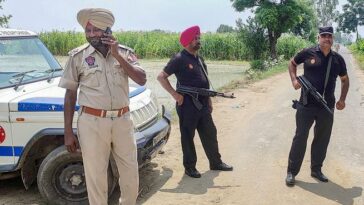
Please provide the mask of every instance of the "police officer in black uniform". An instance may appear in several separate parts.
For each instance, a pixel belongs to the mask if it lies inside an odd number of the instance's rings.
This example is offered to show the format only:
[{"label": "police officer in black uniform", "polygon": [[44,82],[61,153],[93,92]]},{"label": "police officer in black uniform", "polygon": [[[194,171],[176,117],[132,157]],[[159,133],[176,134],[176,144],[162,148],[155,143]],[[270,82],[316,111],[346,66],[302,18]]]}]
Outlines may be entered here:
[{"label": "police officer in black uniform", "polygon": [[180,85],[203,88],[209,88],[209,83],[207,76],[206,66],[203,60],[197,53],[200,48],[200,28],[197,26],[193,26],[183,31],[180,37],[180,43],[185,48],[171,59],[164,69],[158,76],[158,80],[164,89],[166,89],[173,97],[176,101],[176,109],[179,117],[179,121],[181,136],[181,141],[183,153],[183,164],[185,168],[185,174],[194,178],[200,178],[201,176],[196,167],[197,158],[193,139],[195,134],[195,130],[197,129],[204,149],[209,161],[211,170],[233,171],[233,167],[222,162],[218,148],[217,131],[211,115],[212,109],[211,99],[209,97],[199,96],[198,100],[203,105],[201,110],[196,108],[190,95],[180,95],[171,85],[168,79],[170,75],[175,74],[177,79],[177,87]]},{"label": "police officer in black uniform", "polygon": [[[331,50],[333,42],[333,26],[319,27],[318,45],[310,48],[307,48],[298,53],[291,61],[289,65],[289,72],[293,87],[297,89],[302,88],[296,77],[297,65],[303,63],[304,65],[304,76],[317,90],[325,99],[329,108],[334,112],[335,102],[335,98],[334,94],[336,82],[336,79],[339,75],[341,82],[341,92],[339,100],[336,103],[336,107],[339,111],[345,108],[345,101],[349,87],[349,81],[345,61],[341,55]],[[314,138],[311,147],[311,176],[323,182],[328,182],[328,178],[322,173],[321,168],[325,157],[331,134],[333,122],[333,116],[309,94],[306,97],[301,89],[301,96],[299,101],[296,105],[296,123],[297,127],[289,155],[288,168],[287,170],[286,185],[291,186],[295,185],[295,177],[299,172],[305,153],[309,131],[315,121],[314,134]],[[325,89],[326,76],[328,73],[328,78]],[[329,67],[330,57],[331,59],[331,70]]]}]

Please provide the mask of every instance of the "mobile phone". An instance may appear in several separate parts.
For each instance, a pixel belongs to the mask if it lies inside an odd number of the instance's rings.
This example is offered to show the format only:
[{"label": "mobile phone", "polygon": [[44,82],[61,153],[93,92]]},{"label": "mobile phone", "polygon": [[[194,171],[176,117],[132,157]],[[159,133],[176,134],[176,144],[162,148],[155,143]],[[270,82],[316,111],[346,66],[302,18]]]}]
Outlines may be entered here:
[{"label": "mobile phone", "polygon": [[110,27],[107,27],[105,31],[104,32],[102,37],[104,38],[108,38],[109,36],[108,35],[112,34],[112,31]]},{"label": "mobile phone", "polygon": [[107,27],[104,33],[107,34],[112,34],[112,31],[110,27]]}]

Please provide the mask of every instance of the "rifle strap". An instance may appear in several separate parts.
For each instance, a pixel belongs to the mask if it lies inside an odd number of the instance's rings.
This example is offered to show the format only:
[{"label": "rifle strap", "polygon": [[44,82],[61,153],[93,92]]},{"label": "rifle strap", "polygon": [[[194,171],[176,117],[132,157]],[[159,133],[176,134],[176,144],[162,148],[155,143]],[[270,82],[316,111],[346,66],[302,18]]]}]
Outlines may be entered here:
[{"label": "rifle strap", "polygon": [[331,68],[332,56],[334,54],[330,53],[332,54],[330,55],[327,67],[327,70],[325,80],[324,89],[322,97],[325,98],[325,94],[326,88],[328,81],[329,76]]},{"label": "rifle strap", "polygon": [[307,103],[308,99],[307,101],[307,96],[309,92],[308,90],[304,89],[303,88],[303,92],[302,101],[303,105],[307,105],[308,101]]},{"label": "rifle strap", "polygon": [[211,87],[211,89],[215,91],[215,90],[209,78],[208,77],[206,69],[203,64],[199,56],[198,58],[199,62],[202,68],[204,74],[209,83],[209,84]]}]

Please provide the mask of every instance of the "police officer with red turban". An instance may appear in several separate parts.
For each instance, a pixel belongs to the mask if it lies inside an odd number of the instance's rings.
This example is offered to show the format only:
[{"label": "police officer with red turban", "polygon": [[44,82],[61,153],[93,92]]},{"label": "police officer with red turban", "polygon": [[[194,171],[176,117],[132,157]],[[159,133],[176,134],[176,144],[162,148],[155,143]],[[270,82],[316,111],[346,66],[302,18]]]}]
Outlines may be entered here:
[{"label": "police officer with red turban", "polygon": [[198,101],[202,104],[202,108],[198,109],[194,104],[191,96],[178,93],[171,85],[168,79],[170,75],[174,74],[177,79],[177,87],[181,85],[208,89],[210,85],[207,74],[207,67],[202,57],[197,54],[201,46],[200,39],[200,30],[199,26],[193,26],[183,31],[180,36],[180,42],[184,49],[172,57],[164,69],[158,76],[158,80],[162,86],[176,101],[176,109],[179,117],[179,121],[181,136],[181,141],[183,153],[183,164],[185,168],[185,174],[194,178],[199,178],[202,176],[196,168],[197,157],[194,142],[195,131],[197,130],[199,135],[205,152],[209,161],[211,170],[232,171],[233,167],[226,164],[221,160],[221,156],[218,149],[217,131],[212,118],[212,103],[210,97],[202,96],[198,96]]}]

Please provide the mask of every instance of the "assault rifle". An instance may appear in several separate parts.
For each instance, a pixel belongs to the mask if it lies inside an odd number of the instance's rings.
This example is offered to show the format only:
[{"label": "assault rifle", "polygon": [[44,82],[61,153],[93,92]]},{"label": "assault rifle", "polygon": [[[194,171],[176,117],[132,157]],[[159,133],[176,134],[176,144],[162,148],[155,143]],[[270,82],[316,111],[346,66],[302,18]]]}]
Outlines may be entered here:
[{"label": "assault rifle", "polygon": [[217,96],[227,98],[235,98],[234,94],[228,95],[227,95],[224,93],[218,92],[203,88],[192,87],[188,86],[178,85],[176,91],[181,94],[186,94],[192,97],[192,100],[195,106],[198,110],[201,110],[203,105],[201,103],[198,99],[199,96],[213,97]]},{"label": "assault rifle", "polygon": [[297,79],[302,86],[303,90],[303,100],[305,105],[305,100],[307,104],[307,96],[309,92],[315,99],[317,101],[322,105],[323,105],[325,109],[333,115],[333,111],[329,108],[326,101],[325,100],[312,84],[303,76],[298,76]]}]

